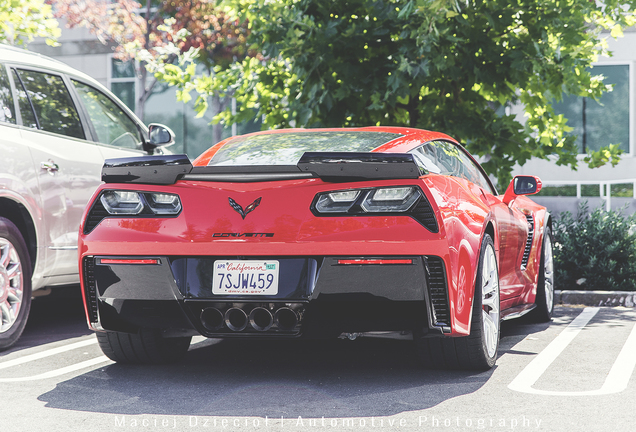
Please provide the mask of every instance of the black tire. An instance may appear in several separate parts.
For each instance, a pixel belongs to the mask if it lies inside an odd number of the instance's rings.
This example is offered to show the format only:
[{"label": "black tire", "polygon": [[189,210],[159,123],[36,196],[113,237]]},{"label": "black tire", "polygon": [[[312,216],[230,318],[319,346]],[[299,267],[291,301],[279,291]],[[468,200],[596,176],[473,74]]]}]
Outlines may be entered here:
[{"label": "black tire", "polygon": [[537,286],[536,298],[535,302],[536,308],[528,315],[536,322],[547,322],[551,320],[554,308],[554,274],[552,246],[553,242],[550,228],[547,228],[544,235],[544,239],[542,247],[540,265]]},{"label": "black tire", "polygon": [[[496,361],[499,343],[500,308],[498,271],[492,238],[487,234],[482,241],[475,285],[470,335],[465,337],[451,338],[428,338],[415,335],[415,339],[418,357],[423,366],[427,367],[472,370],[487,370],[493,367]],[[484,268],[487,264],[486,271],[489,275],[484,286]],[[484,287],[488,290],[486,298],[488,304],[484,305]],[[486,327],[491,330],[486,332]]]},{"label": "black tire", "polygon": [[32,286],[31,278],[32,272],[30,259],[24,239],[17,227],[10,220],[0,217],[0,351],[9,348],[19,339],[26,325],[31,306]]},{"label": "black tire", "polygon": [[97,338],[99,346],[105,355],[115,362],[127,364],[160,364],[173,363],[183,358],[189,347],[191,341],[191,337],[184,337],[166,338],[162,336],[159,330],[144,329],[135,334],[129,333],[107,331],[103,332],[97,332]]}]

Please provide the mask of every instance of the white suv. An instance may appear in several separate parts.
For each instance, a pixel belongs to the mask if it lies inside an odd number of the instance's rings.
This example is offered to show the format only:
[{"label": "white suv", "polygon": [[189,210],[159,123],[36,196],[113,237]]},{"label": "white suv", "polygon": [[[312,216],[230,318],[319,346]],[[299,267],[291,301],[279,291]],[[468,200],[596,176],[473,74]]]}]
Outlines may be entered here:
[{"label": "white suv", "polygon": [[105,158],[137,156],[163,152],[160,147],[174,143],[172,131],[161,125],[144,126],[135,115],[105,88],[92,78],[60,62],[35,53],[0,45],[0,349],[9,347],[19,338],[26,324],[31,303],[32,290],[52,286],[79,283],[77,241],[80,218],[87,202],[100,182],[101,169]]}]

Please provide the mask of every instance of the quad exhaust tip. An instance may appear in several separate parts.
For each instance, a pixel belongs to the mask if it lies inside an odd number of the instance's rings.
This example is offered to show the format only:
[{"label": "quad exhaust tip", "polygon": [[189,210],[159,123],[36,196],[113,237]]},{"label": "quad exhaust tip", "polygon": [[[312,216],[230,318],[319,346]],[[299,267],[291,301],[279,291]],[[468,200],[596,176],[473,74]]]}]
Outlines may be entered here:
[{"label": "quad exhaust tip", "polygon": [[202,310],[200,317],[202,324],[206,330],[211,331],[216,331],[221,329],[224,325],[224,316],[222,312],[216,308],[210,307]]},{"label": "quad exhaust tip", "polygon": [[207,331],[214,332],[221,330],[225,327],[234,332],[240,332],[246,329],[248,325],[258,332],[266,332],[276,325],[279,330],[286,331],[290,331],[295,330],[299,322],[299,316],[294,310],[288,307],[280,307],[274,314],[266,308],[258,306],[252,309],[248,315],[246,311],[239,307],[231,307],[224,312],[216,307],[208,307],[203,309],[200,314],[201,323]]},{"label": "quad exhaust tip", "polygon": [[296,313],[290,308],[286,307],[282,307],[275,312],[274,319],[279,329],[288,331],[293,329],[297,326],[298,322],[298,317]]},{"label": "quad exhaust tip", "polygon": [[248,324],[248,317],[246,313],[241,309],[236,307],[232,307],[226,311],[225,316],[225,323],[230,330],[237,332],[244,330]]},{"label": "quad exhaust tip", "polygon": [[250,312],[249,319],[250,324],[255,330],[260,331],[266,331],[270,329],[274,323],[274,319],[270,311],[262,307],[256,307]]}]

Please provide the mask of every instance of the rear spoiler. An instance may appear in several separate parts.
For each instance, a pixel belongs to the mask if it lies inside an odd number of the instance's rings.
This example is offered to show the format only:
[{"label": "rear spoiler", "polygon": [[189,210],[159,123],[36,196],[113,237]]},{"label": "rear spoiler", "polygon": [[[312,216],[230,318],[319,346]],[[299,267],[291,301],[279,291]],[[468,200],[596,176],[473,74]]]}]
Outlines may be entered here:
[{"label": "rear spoiler", "polygon": [[339,182],[393,179],[415,179],[424,174],[415,162],[413,155],[400,153],[342,152],[305,152],[297,165],[274,165],[216,166],[194,167],[186,155],[167,155],[112,159],[106,159],[102,171],[102,180],[106,183],[132,183],[165,185],[174,184],[178,180],[188,180],[230,182],[251,182],[316,178],[329,182]]}]

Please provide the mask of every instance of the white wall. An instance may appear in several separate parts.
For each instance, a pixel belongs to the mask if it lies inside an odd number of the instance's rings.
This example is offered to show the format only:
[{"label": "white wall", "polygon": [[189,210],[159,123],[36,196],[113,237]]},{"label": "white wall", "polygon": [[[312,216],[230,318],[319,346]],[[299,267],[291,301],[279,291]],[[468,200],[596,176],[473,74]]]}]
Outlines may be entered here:
[{"label": "white wall", "polygon": [[37,39],[28,45],[28,49],[57,59],[87,74],[106,86],[108,80],[109,54],[113,52],[112,47],[103,44],[85,28],[81,28],[67,29],[64,21],[60,19],[60,27],[62,30],[62,34],[58,41],[61,46],[55,47],[47,46],[43,39]]}]

